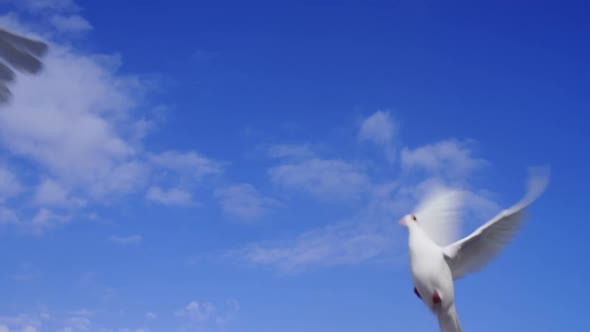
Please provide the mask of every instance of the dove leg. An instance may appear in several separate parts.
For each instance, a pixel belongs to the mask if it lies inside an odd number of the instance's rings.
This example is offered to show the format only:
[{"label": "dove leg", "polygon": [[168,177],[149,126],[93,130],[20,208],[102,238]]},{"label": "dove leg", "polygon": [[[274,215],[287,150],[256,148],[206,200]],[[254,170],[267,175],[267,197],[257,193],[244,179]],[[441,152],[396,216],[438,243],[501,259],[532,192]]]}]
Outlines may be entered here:
[{"label": "dove leg", "polygon": [[441,302],[441,298],[438,292],[436,291],[435,290],[432,296],[432,299],[434,304],[440,304]]},{"label": "dove leg", "polygon": [[414,293],[415,293],[417,297],[421,299],[421,296],[418,291],[416,287],[414,287]]}]

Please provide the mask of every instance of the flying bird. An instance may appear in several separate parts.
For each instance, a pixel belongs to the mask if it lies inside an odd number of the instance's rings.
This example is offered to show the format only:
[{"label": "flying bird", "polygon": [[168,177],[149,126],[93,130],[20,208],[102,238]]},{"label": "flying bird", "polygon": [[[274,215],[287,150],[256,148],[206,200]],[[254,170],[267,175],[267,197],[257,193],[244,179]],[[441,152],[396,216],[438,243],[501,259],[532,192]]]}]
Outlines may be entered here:
[{"label": "flying bird", "polygon": [[0,29],[0,103],[4,103],[8,101],[12,94],[8,84],[15,80],[15,70],[21,71],[31,74],[36,74],[40,72],[43,66],[41,59],[46,53],[48,49],[48,45],[44,42],[26,37],[2,28]]},{"label": "flying bird", "polygon": [[454,242],[457,236],[460,205],[462,198],[462,191],[440,189],[432,192],[415,208],[415,213],[406,215],[400,220],[400,224],[406,227],[409,234],[408,239],[410,270],[414,286],[414,292],[437,318],[441,332],[462,332],[455,307],[454,288],[454,281],[470,273],[478,271],[491,261],[512,238],[523,223],[527,209],[531,203],[537,199],[545,189],[548,182],[548,176],[538,174],[529,178],[529,185],[527,193],[521,201],[500,213],[466,237]]}]

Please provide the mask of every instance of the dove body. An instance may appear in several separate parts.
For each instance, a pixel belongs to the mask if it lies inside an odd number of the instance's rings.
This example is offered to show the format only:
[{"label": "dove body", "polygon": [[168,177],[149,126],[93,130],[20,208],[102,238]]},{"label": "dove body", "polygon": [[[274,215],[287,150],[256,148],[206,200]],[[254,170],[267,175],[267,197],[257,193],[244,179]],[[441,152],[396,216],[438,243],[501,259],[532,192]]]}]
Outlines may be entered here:
[{"label": "dove body", "polygon": [[455,307],[454,282],[467,274],[478,271],[490,262],[513,237],[524,221],[527,208],[544,190],[548,181],[548,175],[537,175],[530,178],[528,191],[521,201],[500,213],[466,237],[457,240],[457,222],[459,218],[459,206],[462,199],[462,192],[450,190],[439,190],[432,193],[415,209],[415,213],[404,217],[399,223],[408,229],[408,246],[411,275],[417,295],[437,318],[441,332],[462,332]]},{"label": "dove body", "polygon": [[454,287],[451,270],[444,259],[442,250],[439,246],[426,236],[418,224],[414,223],[408,223],[409,239],[409,248],[410,270],[415,287],[426,305],[434,313],[438,305],[447,310],[454,302]]}]

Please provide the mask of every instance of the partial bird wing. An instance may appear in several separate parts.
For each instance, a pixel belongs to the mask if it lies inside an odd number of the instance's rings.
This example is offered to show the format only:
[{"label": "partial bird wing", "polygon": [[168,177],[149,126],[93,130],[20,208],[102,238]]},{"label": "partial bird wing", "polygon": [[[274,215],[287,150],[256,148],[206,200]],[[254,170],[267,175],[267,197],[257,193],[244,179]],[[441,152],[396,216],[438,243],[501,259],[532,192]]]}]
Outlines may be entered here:
[{"label": "partial bird wing", "polygon": [[452,190],[444,188],[436,188],[429,192],[416,208],[414,214],[423,231],[436,243],[441,246],[448,245],[457,239],[460,217],[460,206],[462,199],[462,192],[456,190]]},{"label": "partial bird wing", "polygon": [[38,73],[44,65],[40,59],[46,52],[49,46],[46,43],[28,38],[0,28],[0,57],[3,61],[0,64],[0,102],[6,102],[12,96],[7,84],[15,80],[15,74],[14,69],[34,74]]},{"label": "partial bird wing", "polygon": [[537,199],[544,190],[548,182],[548,175],[538,175],[530,178],[529,187],[527,194],[521,201],[512,207],[503,211],[487,223],[480,227],[467,237],[448,246],[443,249],[446,260],[451,270],[454,281],[468,273],[475,272],[483,267],[492,260],[511,239],[515,235],[525,219],[526,209],[533,201]]}]

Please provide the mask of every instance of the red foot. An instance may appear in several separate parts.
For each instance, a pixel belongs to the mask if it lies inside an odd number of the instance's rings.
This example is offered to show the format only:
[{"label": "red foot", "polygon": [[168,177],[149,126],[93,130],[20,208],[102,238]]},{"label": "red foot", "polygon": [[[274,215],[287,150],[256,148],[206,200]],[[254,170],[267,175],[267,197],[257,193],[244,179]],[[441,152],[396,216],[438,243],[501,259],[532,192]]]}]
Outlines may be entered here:
[{"label": "red foot", "polygon": [[437,304],[441,303],[441,299],[437,291],[435,291],[432,297],[434,303]]},{"label": "red foot", "polygon": [[414,288],[414,293],[415,293],[417,297],[421,299],[421,296],[417,290],[415,286]]}]

